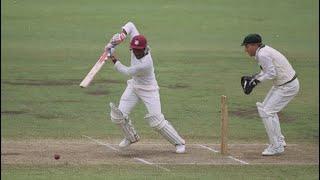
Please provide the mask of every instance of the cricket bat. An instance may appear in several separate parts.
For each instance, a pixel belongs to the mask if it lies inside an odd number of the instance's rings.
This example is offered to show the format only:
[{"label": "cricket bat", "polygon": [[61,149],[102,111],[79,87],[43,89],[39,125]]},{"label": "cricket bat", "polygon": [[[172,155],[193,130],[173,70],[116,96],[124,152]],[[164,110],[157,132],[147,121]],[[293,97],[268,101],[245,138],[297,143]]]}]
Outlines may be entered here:
[{"label": "cricket bat", "polygon": [[105,63],[105,60],[107,56],[107,54],[105,51],[100,57],[99,59],[89,72],[86,76],[82,81],[80,84],[81,89],[82,88],[85,88],[89,86],[89,85],[92,81],[94,77],[99,71]]}]

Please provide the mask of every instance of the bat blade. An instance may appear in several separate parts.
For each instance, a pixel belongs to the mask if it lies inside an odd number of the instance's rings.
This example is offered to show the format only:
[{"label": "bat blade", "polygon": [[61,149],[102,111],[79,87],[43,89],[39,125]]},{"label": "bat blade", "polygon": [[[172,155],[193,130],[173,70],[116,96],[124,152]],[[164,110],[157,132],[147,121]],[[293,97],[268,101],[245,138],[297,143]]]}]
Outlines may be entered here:
[{"label": "bat blade", "polygon": [[99,59],[89,72],[86,76],[82,81],[80,84],[81,89],[82,88],[84,88],[88,87],[93,80],[95,76],[100,70],[105,63],[105,58],[107,57],[107,53],[105,51],[100,57]]}]

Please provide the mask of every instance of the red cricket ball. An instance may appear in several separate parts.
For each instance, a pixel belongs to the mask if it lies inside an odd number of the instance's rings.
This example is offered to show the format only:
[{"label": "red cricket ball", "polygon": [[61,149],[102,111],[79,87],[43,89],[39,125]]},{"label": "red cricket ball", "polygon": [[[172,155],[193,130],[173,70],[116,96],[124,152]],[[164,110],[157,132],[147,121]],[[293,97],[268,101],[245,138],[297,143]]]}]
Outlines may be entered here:
[{"label": "red cricket ball", "polygon": [[59,158],[60,160],[60,155],[59,154],[55,154],[54,157],[54,159],[58,160]]}]

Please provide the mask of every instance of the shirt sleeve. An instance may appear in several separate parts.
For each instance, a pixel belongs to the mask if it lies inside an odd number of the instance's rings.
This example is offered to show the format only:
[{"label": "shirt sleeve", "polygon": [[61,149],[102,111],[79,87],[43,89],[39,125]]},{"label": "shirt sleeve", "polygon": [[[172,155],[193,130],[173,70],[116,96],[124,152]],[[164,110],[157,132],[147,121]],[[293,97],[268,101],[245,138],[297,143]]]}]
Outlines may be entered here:
[{"label": "shirt sleeve", "polygon": [[262,75],[263,75],[264,72],[262,70],[258,73],[254,74],[254,78],[256,79]]},{"label": "shirt sleeve", "polygon": [[130,36],[130,41],[134,36],[139,35],[139,32],[136,27],[132,22],[129,22],[125,24],[122,28],[123,29],[128,33],[126,34]]},{"label": "shirt sleeve", "polygon": [[270,80],[275,78],[276,76],[276,70],[271,58],[267,56],[263,55],[259,57],[259,61],[262,68],[261,72],[256,76],[258,81],[262,82],[266,80]]},{"label": "shirt sleeve", "polygon": [[128,67],[124,65],[119,61],[117,61],[114,66],[117,71],[125,75],[129,76],[133,76],[137,75],[142,74],[148,70],[152,66],[150,62],[148,61],[144,62],[140,64],[135,65]]}]

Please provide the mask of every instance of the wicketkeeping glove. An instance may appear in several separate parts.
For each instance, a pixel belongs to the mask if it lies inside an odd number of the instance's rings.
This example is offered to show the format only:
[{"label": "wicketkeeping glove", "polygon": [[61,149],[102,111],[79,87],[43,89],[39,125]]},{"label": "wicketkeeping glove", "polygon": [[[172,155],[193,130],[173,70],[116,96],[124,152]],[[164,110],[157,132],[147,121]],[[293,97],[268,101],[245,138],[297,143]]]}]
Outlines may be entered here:
[{"label": "wicketkeeping glove", "polygon": [[256,79],[251,76],[242,76],[241,79],[241,85],[245,94],[247,94],[247,95],[251,93],[254,87],[259,83],[260,83],[260,81]]}]

